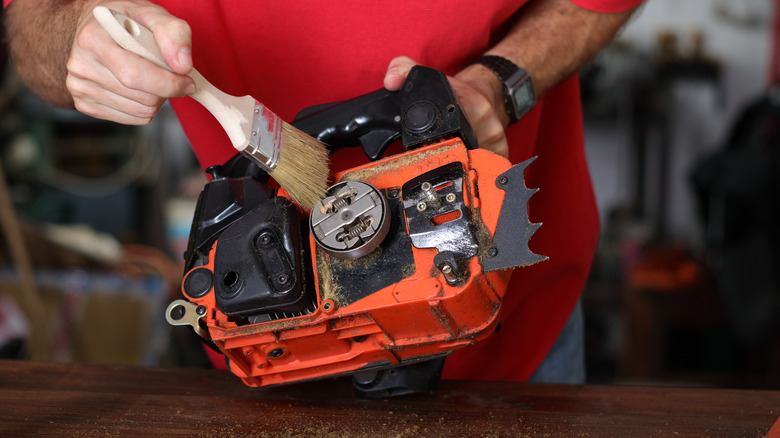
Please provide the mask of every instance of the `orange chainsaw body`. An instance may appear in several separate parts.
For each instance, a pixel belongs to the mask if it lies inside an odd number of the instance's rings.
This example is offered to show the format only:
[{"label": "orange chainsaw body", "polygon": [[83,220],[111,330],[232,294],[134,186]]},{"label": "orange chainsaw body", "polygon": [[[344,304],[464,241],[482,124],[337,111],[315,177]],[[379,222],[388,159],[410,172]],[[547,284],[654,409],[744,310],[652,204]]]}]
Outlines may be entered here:
[{"label": "orange chainsaw body", "polygon": [[[371,263],[369,255],[357,260],[343,262],[317,249],[310,236],[312,263],[316,278],[316,309],[312,313],[283,320],[238,326],[218,310],[213,292],[197,299],[182,292],[194,305],[206,307],[205,323],[211,340],[228,358],[231,370],[250,386],[264,386],[312,379],[352,372],[371,366],[384,367],[441,355],[480,340],[494,331],[509,276],[507,271],[481,272],[481,254],[468,261],[469,278],[457,286],[450,286],[433,261],[436,249],[411,247],[414,263],[404,268],[402,280],[351,303],[344,303],[338,292],[338,282],[327,268],[334,263]],[[508,160],[484,150],[467,150],[459,138],[368,164],[336,175],[337,181],[358,177],[380,190],[399,190],[404,182],[444,164],[459,162],[463,164],[464,200],[472,217],[468,220],[482,231],[476,234],[487,240],[479,246],[487,248],[496,228],[505,192],[495,187],[496,177],[511,167]]]},{"label": "orange chainsaw body", "polygon": [[[358,393],[376,397],[433,389],[446,354],[481,340],[496,330],[500,310],[512,269],[545,260],[529,250],[528,241],[539,225],[528,222],[527,204],[534,191],[525,187],[524,172],[533,159],[513,166],[506,158],[476,147],[475,138],[442,72],[418,66],[412,69],[400,92],[381,90],[323,109],[319,105],[298,121],[297,127],[329,145],[353,146],[358,142],[373,162],[337,174],[324,199],[312,207],[307,226],[284,192],[265,185],[267,176],[238,158],[210,169],[213,178],[200,195],[186,255],[187,269],[181,286],[184,299],[172,302],[165,315],[172,325],[188,325],[226,357],[229,369],[249,386],[260,387],[351,374]],[[388,144],[401,138],[406,152],[380,159]]]}]

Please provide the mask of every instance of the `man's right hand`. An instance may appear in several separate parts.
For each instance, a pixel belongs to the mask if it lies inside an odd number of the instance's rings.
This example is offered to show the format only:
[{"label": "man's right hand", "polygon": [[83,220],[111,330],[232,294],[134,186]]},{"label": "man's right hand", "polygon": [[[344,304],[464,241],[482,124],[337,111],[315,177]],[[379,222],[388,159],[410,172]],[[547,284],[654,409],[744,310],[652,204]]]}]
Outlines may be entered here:
[{"label": "man's right hand", "polygon": [[[65,84],[72,97],[75,108],[81,112],[93,117],[131,125],[141,125],[149,123],[168,98],[187,96],[196,89],[193,80],[186,75],[192,70],[191,39],[191,30],[186,22],[173,16],[163,8],[147,1],[137,0],[119,1],[90,1],[85,3],[79,17],[69,56],[66,63],[67,73]],[[152,31],[170,71],[121,48],[105,31],[93,16],[93,8],[102,5],[128,16]]]}]

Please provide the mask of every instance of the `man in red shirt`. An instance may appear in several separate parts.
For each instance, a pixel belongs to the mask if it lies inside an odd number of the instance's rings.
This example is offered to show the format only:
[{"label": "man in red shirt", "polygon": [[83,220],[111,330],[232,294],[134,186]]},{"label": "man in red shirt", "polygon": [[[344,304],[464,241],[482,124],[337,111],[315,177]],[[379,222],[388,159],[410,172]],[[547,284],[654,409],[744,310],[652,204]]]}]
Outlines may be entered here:
[{"label": "man in red shirt", "polygon": [[[481,146],[516,162],[539,156],[527,172],[527,186],[542,189],[529,203],[530,220],[544,224],[530,242],[532,251],[550,257],[550,261],[515,271],[503,304],[500,332],[451,355],[444,370],[444,378],[515,380],[582,381],[582,334],[578,300],[588,273],[598,237],[598,218],[584,154],[577,69],[613,36],[642,0],[491,0],[478,3],[454,0],[375,2],[357,1],[319,2],[287,2],[160,0],[14,0],[8,9],[7,29],[15,66],[30,88],[51,104],[75,108],[88,115],[127,124],[147,124],[169,97],[202,167],[223,163],[235,153],[224,133],[208,112],[186,96],[195,89],[187,74],[194,65],[210,82],[232,95],[252,95],[288,121],[302,108],[320,103],[345,100],[381,87],[397,89],[415,61],[445,72]],[[152,30],[172,73],[118,47],[93,19],[91,10],[99,3],[125,14]],[[537,105],[511,100],[510,76],[525,72],[530,78]],[[332,156],[335,171],[351,167],[365,160],[357,149],[342,149]]]}]

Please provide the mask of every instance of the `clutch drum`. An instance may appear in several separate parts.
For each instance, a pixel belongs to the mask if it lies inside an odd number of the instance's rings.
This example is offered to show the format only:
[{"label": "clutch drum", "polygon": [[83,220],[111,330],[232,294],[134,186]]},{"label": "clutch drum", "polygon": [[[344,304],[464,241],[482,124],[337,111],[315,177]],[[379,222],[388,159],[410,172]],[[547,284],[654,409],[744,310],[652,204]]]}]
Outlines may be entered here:
[{"label": "clutch drum", "polygon": [[325,198],[313,206],[310,216],[310,228],[315,241],[327,254],[346,259],[352,259],[364,256],[378,247],[386,236],[390,227],[390,217],[388,204],[384,196],[372,185],[362,181],[343,181],[332,186],[327,190]]}]

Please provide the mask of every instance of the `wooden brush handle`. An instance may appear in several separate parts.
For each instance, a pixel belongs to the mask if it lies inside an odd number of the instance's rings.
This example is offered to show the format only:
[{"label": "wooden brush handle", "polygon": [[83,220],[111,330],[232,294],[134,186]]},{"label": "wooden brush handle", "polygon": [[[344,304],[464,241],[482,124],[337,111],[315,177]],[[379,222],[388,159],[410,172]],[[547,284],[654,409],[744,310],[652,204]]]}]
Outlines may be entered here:
[{"label": "wooden brush handle", "polygon": [[[196,90],[190,96],[196,100],[212,114],[224,129],[236,149],[242,151],[248,146],[256,100],[250,96],[237,97],[225,93],[214,86],[193,68],[188,75],[195,82]],[[130,18],[119,13],[102,6],[97,6],[92,13],[100,24],[119,46],[148,60],[168,70],[173,71],[165,61],[154,36],[151,31]]]}]

